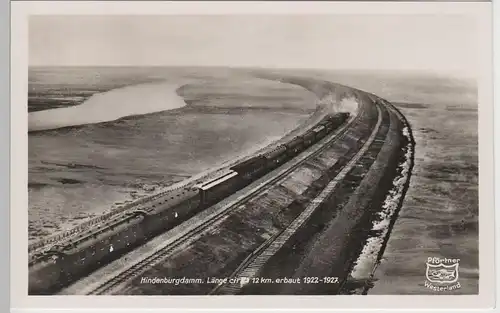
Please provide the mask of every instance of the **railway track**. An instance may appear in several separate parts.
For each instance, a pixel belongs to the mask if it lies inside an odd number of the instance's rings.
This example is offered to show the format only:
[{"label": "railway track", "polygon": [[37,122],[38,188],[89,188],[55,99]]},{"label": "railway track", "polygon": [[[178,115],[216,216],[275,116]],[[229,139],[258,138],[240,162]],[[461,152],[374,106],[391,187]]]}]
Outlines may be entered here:
[{"label": "railway track", "polygon": [[190,226],[167,244],[144,258],[115,275],[107,278],[97,286],[86,292],[86,294],[95,295],[110,294],[125,282],[137,277],[148,269],[160,263],[168,256],[198,239],[204,234],[211,230],[219,224],[232,213],[239,209],[240,205],[256,195],[262,193],[271,186],[281,180],[310,158],[319,154],[330,146],[334,142],[343,136],[352,125],[361,120],[361,108],[359,113],[331,135],[324,138],[309,149],[304,152],[296,158],[297,161],[290,167],[283,169],[279,168],[260,179],[250,186],[253,189],[239,197],[231,203],[224,205],[200,223]]},{"label": "railway track", "polygon": [[382,124],[382,110],[387,110],[377,105],[378,118],[377,123],[369,137],[361,148],[351,159],[339,173],[323,190],[290,225],[269,239],[260,246],[241,263],[238,267],[229,277],[228,281],[236,281],[237,283],[218,284],[209,294],[218,294],[222,295],[237,294],[244,286],[241,282],[245,279],[249,281],[258,274],[260,270],[272,256],[278,252],[292,236],[309,218],[312,214],[325,200],[337,186],[341,182],[367,151],[375,139]]}]

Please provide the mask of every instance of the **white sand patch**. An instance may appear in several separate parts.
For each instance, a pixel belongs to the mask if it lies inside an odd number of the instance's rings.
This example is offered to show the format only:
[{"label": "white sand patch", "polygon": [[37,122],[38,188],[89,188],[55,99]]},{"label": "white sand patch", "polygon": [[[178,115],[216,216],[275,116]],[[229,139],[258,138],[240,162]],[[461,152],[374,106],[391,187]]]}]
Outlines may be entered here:
[{"label": "white sand patch", "polygon": [[165,82],[156,82],[123,87],[100,93],[94,95],[80,105],[66,108],[60,108],[29,113],[29,131],[54,129],[63,127],[97,123],[111,121],[128,116],[145,114],[174,109],[185,106],[186,104],[181,97],[177,95],[176,91],[180,86]]}]

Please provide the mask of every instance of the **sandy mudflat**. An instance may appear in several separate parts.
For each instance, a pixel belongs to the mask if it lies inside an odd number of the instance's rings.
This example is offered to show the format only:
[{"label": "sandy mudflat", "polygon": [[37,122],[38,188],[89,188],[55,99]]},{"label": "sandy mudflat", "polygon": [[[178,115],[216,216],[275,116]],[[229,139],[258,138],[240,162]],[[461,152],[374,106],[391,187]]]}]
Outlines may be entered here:
[{"label": "sandy mudflat", "polygon": [[112,121],[123,117],[151,113],[179,108],[186,105],[183,99],[177,95],[176,91],[180,86],[165,82],[157,82],[153,83],[141,84],[123,87],[100,93],[95,94],[81,104],[71,107],[33,112],[29,113],[29,131],[53,129],[57,128]]}]

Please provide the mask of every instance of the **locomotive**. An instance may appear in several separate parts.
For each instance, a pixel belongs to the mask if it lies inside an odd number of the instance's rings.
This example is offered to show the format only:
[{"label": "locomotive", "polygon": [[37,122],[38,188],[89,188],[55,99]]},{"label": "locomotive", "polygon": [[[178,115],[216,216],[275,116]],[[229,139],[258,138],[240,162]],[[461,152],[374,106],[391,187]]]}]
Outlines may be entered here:
[{"label": "locomotive", "polygon": [[227,170],[204,182],[174,190],[166,195],[155,200],[141,205],[135,210],[114,217],[104,223],[73,237],[30,260],[29,265],[29,294],[51,294],[108,263],[195,215],[204,209],[209,207],[242,188],[294,157],[321,139],[344,123],[349,117],[349,113],[339,113],[334,115],[328,115],[304,134],[295,137],[290,141],[271,150],[234,165]]}]

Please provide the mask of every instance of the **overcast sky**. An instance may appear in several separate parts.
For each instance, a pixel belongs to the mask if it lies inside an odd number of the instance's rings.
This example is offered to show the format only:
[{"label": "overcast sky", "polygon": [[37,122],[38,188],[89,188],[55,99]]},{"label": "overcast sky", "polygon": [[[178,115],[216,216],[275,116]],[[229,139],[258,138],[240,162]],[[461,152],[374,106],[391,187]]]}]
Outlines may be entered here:
[{"label": "overcast sky", "polygon": [[345,69],[397,69],[426,70],[467,75],[474,75],[477,65],[477,37],[475,20],[459,16],[429,15],[401,15],[385,16],[377,15],[265,16],[224,16],[35,16],[30,18],[30,65],[213,65]]}]

